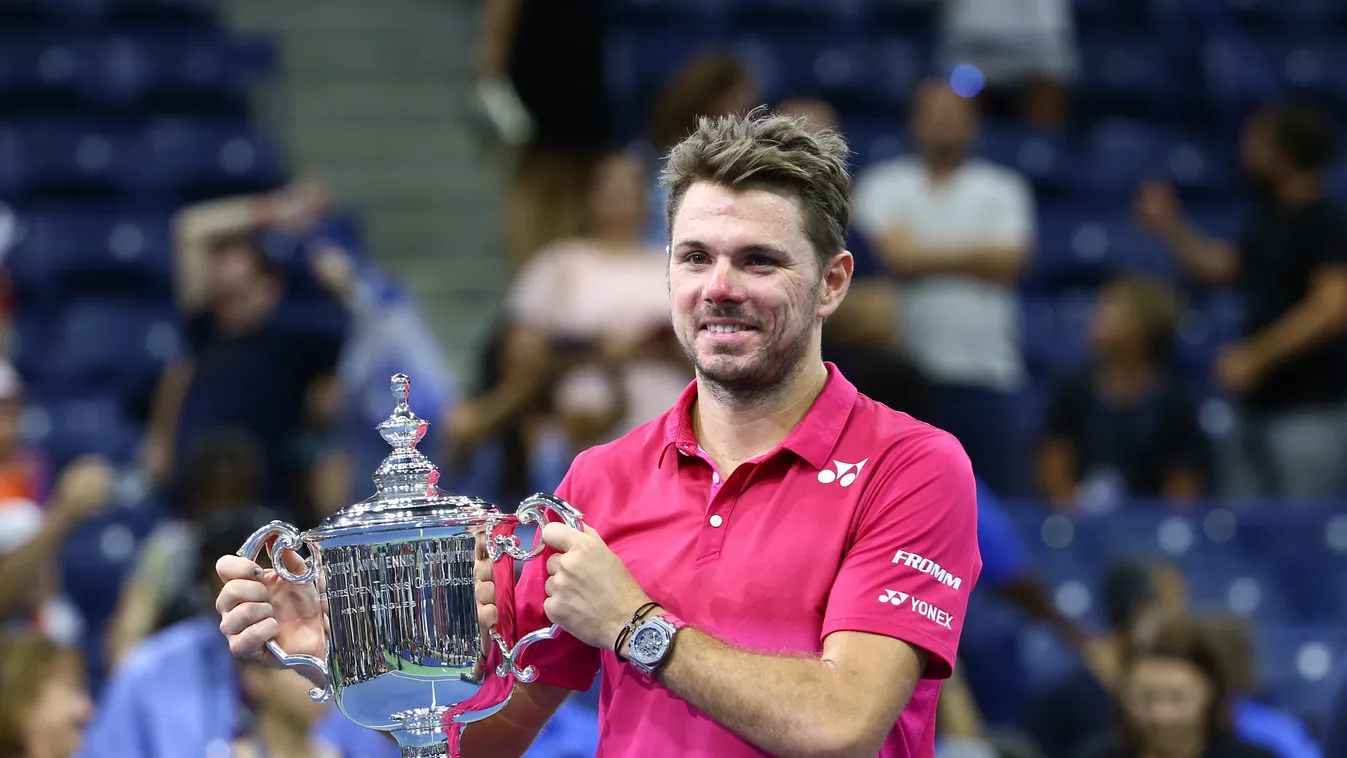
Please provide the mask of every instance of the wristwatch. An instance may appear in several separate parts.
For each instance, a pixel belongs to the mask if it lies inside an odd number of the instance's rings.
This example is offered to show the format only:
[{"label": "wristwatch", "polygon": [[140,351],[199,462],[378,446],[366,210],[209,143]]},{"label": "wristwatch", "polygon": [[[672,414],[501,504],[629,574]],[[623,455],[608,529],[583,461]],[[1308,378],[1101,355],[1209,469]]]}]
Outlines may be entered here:
[{"label": "wristwatch", "polygon": [[662,613],[646,619],[631,636],[628,658],[632,665],[648,679],[653,677],[654,673],[667,658],[672,647],[675,635],[685,625],[681,620],[669,613]]}]

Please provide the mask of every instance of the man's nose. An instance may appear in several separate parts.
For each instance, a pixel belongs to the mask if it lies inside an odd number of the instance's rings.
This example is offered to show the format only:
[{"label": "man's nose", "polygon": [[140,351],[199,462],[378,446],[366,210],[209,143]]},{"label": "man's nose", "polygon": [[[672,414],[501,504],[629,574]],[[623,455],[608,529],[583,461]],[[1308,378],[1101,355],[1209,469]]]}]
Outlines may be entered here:
[{"label": "man's nose", "polygon": [[714,304],[725,302],[738,302],[744,299],[743,290],[738,271],[728,259],[721,258],[716,264],[706,285],[704,293],[707,301]]}]

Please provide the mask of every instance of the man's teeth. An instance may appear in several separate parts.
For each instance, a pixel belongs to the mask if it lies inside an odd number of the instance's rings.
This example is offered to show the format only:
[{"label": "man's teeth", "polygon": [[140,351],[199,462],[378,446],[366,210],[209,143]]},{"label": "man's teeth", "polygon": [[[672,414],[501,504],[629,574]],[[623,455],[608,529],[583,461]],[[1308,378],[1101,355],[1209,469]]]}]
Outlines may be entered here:
[{"label": "man's teeth", "polygon": [[709,331],[716,333],[721,333],[725,334],[734,333],[747,329],[747,327],[740,325],[711,324],[706,327]]}]

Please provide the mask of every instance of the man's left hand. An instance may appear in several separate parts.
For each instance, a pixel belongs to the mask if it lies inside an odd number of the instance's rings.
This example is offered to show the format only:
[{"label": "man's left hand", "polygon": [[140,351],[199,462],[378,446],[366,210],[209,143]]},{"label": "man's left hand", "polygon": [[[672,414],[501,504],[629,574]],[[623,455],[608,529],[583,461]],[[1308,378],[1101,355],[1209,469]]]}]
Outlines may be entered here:
[{"label": "man's left hand", "polygon": [[1268,367],[1253,347],[1243,343],[1237,343],[1226,348],[1219,355],[1214,366],[1216,377],[1223,389],[1236,394],[1243,394],[1255,389],[1265,375]]},{"label": "man's left hand", "polygon": [[586,526],[583,533],[561,523],[546,524],[540,533],[542,541],[557,551],[547,562],[548,578],[545,584],[546,596],[543,607],[547,617],[582,642],[603,650],[612,650],[617,634],[639,607],[650,600],[622,562],[591,527]]}]

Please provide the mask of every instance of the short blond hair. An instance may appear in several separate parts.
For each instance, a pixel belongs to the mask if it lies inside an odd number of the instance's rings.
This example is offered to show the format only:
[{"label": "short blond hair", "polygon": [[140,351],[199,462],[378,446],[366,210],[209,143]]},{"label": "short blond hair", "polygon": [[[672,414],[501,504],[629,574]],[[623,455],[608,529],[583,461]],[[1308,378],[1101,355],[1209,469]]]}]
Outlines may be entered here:
[{"label": "short blond hair", "polygon": [[710,182],[733,190],[764,189],[796,197],[800,201],[804,229],[822,269],[826,262],[845,247],[845,237],[849,223],[851,180],[848,164],[850,152],[844,138],[832,131],[811,132],[800,119],[773,114],[761,107],[745,115],[699,119],[697,130],[671,149],[661,180],[670,191],[666,203],[667,222],[671,235],[675,216],[688,189],[698,181]]}]

